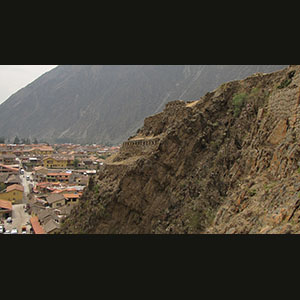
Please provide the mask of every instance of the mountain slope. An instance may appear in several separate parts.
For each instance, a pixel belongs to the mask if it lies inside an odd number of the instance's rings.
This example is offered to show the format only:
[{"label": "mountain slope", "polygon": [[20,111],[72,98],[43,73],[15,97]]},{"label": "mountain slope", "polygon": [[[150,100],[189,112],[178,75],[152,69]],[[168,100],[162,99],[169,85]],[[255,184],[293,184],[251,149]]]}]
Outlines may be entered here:
[{"label": "mountain slope", "polygon": [[239,81],[228,82],[194,102],[175,101],[168,103],[163,112],[146,118],[138,133],[122,144],[120,153],[108,159],[104,168],[92,178],[80,202],[64,222],[60,232],[65,233],[300,233],[299,179],[300,149],[299,143],[300,129],[300,66],[291,66],[286,69],[269,74],[258,74]]},{"label": "mountain slope", "polygon": [[153,66],[149,65],[125,66],[77,65],[73,66],[60,66],[48,72],[30,84],[13,95],[0,106],[0,136],[10,137],[12,139],[16,136],[42,139],[52,142],[108,143],[113,144],[120,143],[134,133],[142,124],[144,117],[161,111],[167,102],[176,99],[188,100],[197,99],[223,82],[246,77],[255,72],[270,72],[281,68],[284,66],[258,66],[254,65],[246,66],[225,66],[201,65],[183,66],[171,65]]}]

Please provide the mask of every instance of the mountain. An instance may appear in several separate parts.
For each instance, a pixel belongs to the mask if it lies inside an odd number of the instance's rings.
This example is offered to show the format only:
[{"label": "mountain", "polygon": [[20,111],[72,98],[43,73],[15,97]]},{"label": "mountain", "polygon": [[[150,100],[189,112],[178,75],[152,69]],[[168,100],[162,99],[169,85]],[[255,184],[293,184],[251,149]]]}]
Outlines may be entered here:
[{"label": "mountain", "polygon": [[123,143],[119,153],[107,159],[104,167],[91,179],[78,205],[73,208],[70,215],[63,222],[60,233],[142,233],[146,234],[177,233],[227,233],[231,234],[262,233],[300,233],[300,144],[300,66],[292,65],[284,69],[268,74],[256,74],[242,80],[236,80],[224,84],[195,101],[174,101],[167,103],[162,112],[145,118],[143,125],[136,134]]},{"label": "mountain", "polygon": [[167,102],[177,99],[188,100],[197,99],[224,82],[236,79],[242,79],[256,72],[271,72],[282,68],[285,66],[268,65],[156,65],[62,65],[46,73],[24,88],[15,93],[0,106],[0,136],[8,137],[12,139],[16,136],[23,138],[36,138],[50,142],[66,142],[112,144],[118,144],[125,140],[141,126],[145,117],[161,111]]}]

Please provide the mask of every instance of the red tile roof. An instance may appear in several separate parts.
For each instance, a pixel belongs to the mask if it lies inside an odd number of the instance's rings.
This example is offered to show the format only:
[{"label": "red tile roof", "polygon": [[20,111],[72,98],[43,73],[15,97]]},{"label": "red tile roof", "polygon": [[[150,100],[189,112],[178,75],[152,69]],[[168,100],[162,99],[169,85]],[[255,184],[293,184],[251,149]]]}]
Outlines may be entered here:
[{"label": "red tile roof", "polygon": [[48,186],[49,184],[49,182],[40,182],[35,185],[37,186]]},{"label": "red tile roof", "polygon": [[30,221],[35,234],[45,234],[45,232],[41,225],[40,226],[39,220],[37,216],[34,216],[30,218]]},{"label": "red tile roof", "polygon": [[9,192],[13,190],[18,190],[22,192],[24,191],[24,189],[22,185],[16,184],[12,184],[14,185],[11,185],[6,188],[6,192]]},{"label": "red tile roof", "polygon": [[12,203],[10,201],[6,200],[4,200],[0,199],[0,208],[11,210],[12,210]]},{"label": "red tile roof", "polygon": [[72,174],[68,173],[48,173],[47,176],[69,176]]},{"label": "red tile roof", "polygon": [[73,192],[71,191],[75,192],[78,190],[75,188],[66,188],[64,189],[57,189],[52,192],[53,193],[60,193]]},{"label": "red tile roof", "polygon": [[81,195],[75,194],[69,194],[65,193],[62,195],[66,198],[79,198],[80,196]]},{"label": "red tile roof", "polygon": [[8,165],[0,164],[0,166],[4,168],[12,171],[19,172],[19,169],[11,167]]}]

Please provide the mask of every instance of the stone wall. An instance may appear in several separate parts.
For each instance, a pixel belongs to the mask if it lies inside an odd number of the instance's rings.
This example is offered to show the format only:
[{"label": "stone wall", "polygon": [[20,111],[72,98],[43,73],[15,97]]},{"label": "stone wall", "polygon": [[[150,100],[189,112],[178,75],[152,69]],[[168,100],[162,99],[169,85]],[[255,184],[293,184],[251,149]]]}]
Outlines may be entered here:
[{"label": "stone wall", "polygon": [[[272,93],[269,98],[268,108],[268,112],[272,115],[272,117],[280,122],[282,119],[287,121],[288,126],[295,127],[297,136],[299,139],[300,135],[300,106],[299,108],[300,100],[300,72],[296,72],[292,78],[292,82],[288,86],[281,88],[275,87]],[[293,70],[289,70],[290,73]],[[288,73],[287,76],[288,79]]]},{"label": "stone wall", "polygon": [[160,138],[154,138],[150,139],[141,139],[125,141],[122,145],[120,152],[128,152],[136,155],[144,153],[155,149],[158,144],[160,140]]},{"label": "stone wall", "polygon": [[170,123],[172,123],[174,118],[176,118],[176,113],[178,112],[183,113],[186,106],[185,101],[181,100],[176,100],[170,102],[166,104],[164,111],[155,115],[149,117],[145,119],[143,129],[139,130],[139,134],[146,136],[153,135],[157,137],[153,138],[142,138],[130,139],[122,144],[122,146],[120,149],[120,153],[132,156],[137,155],[141,155],[153,150],[156,148],[160,140],[159,136],[163,131],[166,126]]},{"label": "stone wall", "polygon": [[298,109],[299,93],[299,89],[297,85],[294,85],[290,87],[286,87],[285,89],[276,89],[270,97],[269,100],[268,111],[277,119],[289,119],[290,122],[294,122],[293,117],[297,111]]},{"label": "stone wall", "polygon": [[167,110],[180,108],[185,107],[186,103],[182,100],[176,100],[174,101],[168,102],[165,107],[165,111]]}]

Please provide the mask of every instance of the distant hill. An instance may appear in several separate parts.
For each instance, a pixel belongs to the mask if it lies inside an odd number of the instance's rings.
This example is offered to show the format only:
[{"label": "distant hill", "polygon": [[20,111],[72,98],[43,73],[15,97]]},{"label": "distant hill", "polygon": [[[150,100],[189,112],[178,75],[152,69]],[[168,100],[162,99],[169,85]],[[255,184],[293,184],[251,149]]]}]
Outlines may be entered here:
[{"label": "distant hill", "polygon": [[224,82],[244,78],[256,72],[272,72],[286,67],[281,65],[129,65],[62,65],[46,73],[30,84],[21,89],[0,105],[0,136],[8,137],[13,139],[16,135],[21,138],[35,138],[52,142],[66,142],[87,143],[116,144],[120,143],[136,132],[142,125],[145,117],[163,110],[165,104],[170,101],[178,99],[185,100],[195,100],[217,87]]}]

